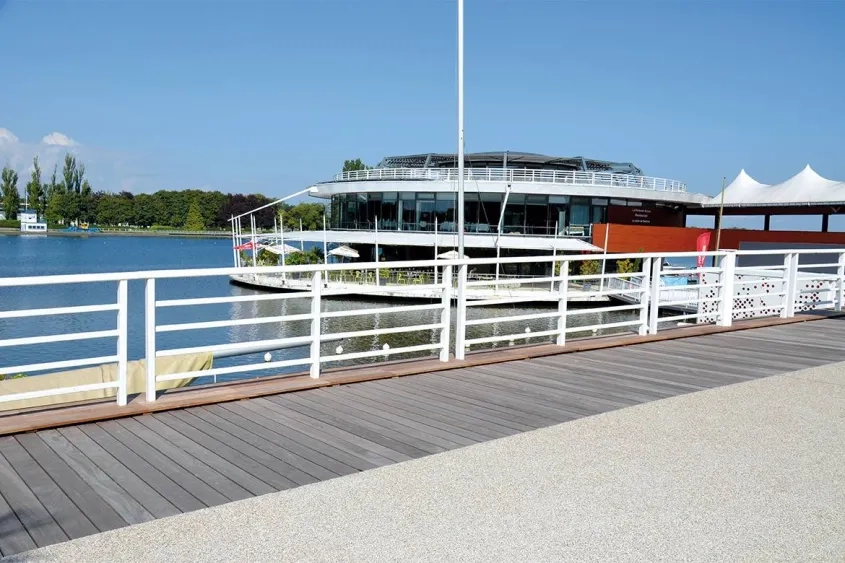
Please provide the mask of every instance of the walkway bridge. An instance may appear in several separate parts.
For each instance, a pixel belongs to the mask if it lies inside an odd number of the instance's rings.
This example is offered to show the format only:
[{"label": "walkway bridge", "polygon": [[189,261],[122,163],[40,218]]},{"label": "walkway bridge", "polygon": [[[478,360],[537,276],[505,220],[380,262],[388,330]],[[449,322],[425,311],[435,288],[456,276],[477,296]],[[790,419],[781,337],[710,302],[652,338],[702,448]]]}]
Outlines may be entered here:
[{"label": "walkway bridge", "polygon": [[[114,315],[118,328],[33,337],[3,331],[2,347],[109,338],[116,343],[112,355],[0,368],[3,373],[34,373],[115,361],[115,381],[81,385],[64,371],[65,380],[47,375],[2,382],[0,404],[13,408],[0,418],[0,553],[7,555],[99,532],[328,479],[666,397],[844,360],[842,319],[844,251],[768,251],[779,258],[783,292],[740,280],[735,252],[714,253],[720,265],[699,270],[704,288],[694,326],[677,328],[678,315],[666,316],[646,298],[638,303],[587,309],[569,309],[566,295],[570,282],[583,282],[582,276],[569,276],[568,262],[590,257],[559,257],[558,302],[547,311],[516,314],[499,300],[466,302],[467,268],[478,261],[456,261],[445,268],[441,302],[430,304],[331,311],[320,281],[323,271],[345,266],[297,267],[287,271],[311,271],[315,289],[307,294],[261,294],[158,298],[156,280],[231,275],[231,269],[0,279],[0,288],[112,282],[116,287],[116,303],[13,310],[5,299],[0,320],[87,313]],[[242,319],[187,322],[184,314],[159,323],[160,312],[170,308],[307,299],[308,314],[279,315],[277,310]],[[158,333],[262,324],[279,327],[277,340],[228,342],[177,349],[159,348]],[[130,315],[128,281],[145,280],[143,329],[147,378],[141,390],[132,389],[127,379]],[[160,358],[223,350],[227,355],[241,350],[258,361],[189,372],[161,374],[156,368]],[[405,314],[423,307],[433,312],[435,323],[403,325],[334,333],[328,319],[354,315]],[[288,366],[304,366],[309,371],[162,391],[159,384],[178,378],[205,378],[269,370],[278,373]],[[833,255],[813,267],[836,268],[835,279],[823,277],[808,298],[798,276],[813,256]],[[630,318],[593,325],[576,325],[574,319],[585,311],[630,311]],[[392,347],[379,338],[402,331],[420,331],[426,342]],[[642,277],[659,282],[664,256],[643,255]],[[384,359],[397,354],[414,358],[353,367],[342,362],[357,358]],[[20,403],[57,396],[76,401],[20,408]],[[53,388],[16,388],[17,382],[42,378],[53,383]],[[112,392],[111,399],[79,399],[91,387]],[[284,359],[263,362],[259,350],[287,350]],[[546,330],[523,331],[526,322],[538,320],[549,323]],[[756,286],[759,296],[737,297],[735,288]],[[570,338],[597,329],[611,333],[599,338]],[[283,326],[297,321],[304,335],[286,333]],[[659,283],[643,283],[643,296],[660,291]],[[473,316],[474,307],[488,307],[487,316]],[[367,350],[353,348],[354,339],[365,339]],[[481,335],[470,328],[485,326],[495,329]],[[778,303],[756,303],[754,299],[779,299]]]}]

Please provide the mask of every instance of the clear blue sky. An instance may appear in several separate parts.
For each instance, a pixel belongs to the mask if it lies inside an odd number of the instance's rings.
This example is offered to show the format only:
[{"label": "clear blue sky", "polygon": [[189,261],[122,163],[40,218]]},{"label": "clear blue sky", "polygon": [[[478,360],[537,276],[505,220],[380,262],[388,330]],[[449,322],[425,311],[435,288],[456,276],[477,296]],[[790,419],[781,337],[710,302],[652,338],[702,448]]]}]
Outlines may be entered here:
[{"label": "clear blue sky", "polygon": [[[95,189],[144,191],[191,187],[285,195],[337,173],[344,159],[359,157],[372,165],[388,154],[456,150],[456,3],[444,0],[203,0],[37,1],[0,0],[0,127],[8,131],[0,155],[33,152],[43,137],[56,131],[79,143]],[[632,161],[650,175],[685,180],[691,190],[715,195],[723,175],[730,179],[742,168],[767,184],[784,180],[809,163],[823,176],[844,181],[845,3],[832,1],[665,1],[466,0],[466,150],[511,150]]]}]

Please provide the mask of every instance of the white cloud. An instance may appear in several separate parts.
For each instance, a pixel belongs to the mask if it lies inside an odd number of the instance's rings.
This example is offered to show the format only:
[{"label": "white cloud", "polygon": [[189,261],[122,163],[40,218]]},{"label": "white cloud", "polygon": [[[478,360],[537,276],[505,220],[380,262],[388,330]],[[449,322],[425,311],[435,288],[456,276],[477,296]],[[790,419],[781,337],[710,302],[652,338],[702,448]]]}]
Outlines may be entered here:
[{"label": "white cloud", "polygon": [[12,132],[4,128],[0,128],[0,145],[11,145],[18,144],[19,140]]},{"label": "white cloud", "polygon": [[80,144],[68,136],[58,132],[53,132],[42,138],[41,143],[45,145],[69,147],[77,146]]},{"label": "white cloud", "polygon": [[76,155],[85,165],[88,177],[98,179],[92,183],[93,190],[117,191],[128,188],[135,190],[145,189],[144,179],[156,176],[147,172],[139,173],[137,167],[142,170],[146,168],[138,159],[137,155],[81,144],[68,135],[56,131],[44,136],[39,142],[30,142],[22,141],[8,129],[0,127],[0,167],[8,165],[17,171],[22,178],[28,177],[32,169],[33,158],[37,156],[42,170],[42,181],[47,181],[56,165],[60,174],[65,153],[70,152]]}]

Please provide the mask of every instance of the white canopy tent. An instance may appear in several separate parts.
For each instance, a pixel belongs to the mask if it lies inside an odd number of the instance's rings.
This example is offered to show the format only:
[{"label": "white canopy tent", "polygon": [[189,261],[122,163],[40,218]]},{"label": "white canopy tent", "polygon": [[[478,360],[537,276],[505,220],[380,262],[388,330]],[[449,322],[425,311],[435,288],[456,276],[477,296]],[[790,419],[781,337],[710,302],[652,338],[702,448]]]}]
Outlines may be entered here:
[{"label": "white canopy tent", "polygon": [[[781,183],[770,185],[758,182],[742,169],[739,174],[724,190],[724,205],[734,207],[812,205],[845,203],[845,183],[824,178],[807,165],[802,171]],[[721,195],[714,197],[709,206],[720,206]]]}]

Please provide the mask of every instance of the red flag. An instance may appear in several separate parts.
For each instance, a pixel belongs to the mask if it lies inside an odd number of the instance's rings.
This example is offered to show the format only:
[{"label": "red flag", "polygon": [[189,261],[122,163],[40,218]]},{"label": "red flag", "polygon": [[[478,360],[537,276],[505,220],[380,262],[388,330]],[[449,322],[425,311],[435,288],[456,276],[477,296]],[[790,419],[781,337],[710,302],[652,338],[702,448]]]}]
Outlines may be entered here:
[{"label": "red flag", "polygon": [[[696,251],[702,253],[707,252],[710,242],[711,232],[707,231],[702,233],[697,237],[696,244]],[[700,268],[704,266],[705,262],[705,256],[700,254],[697,258],[697,267]]]}]

